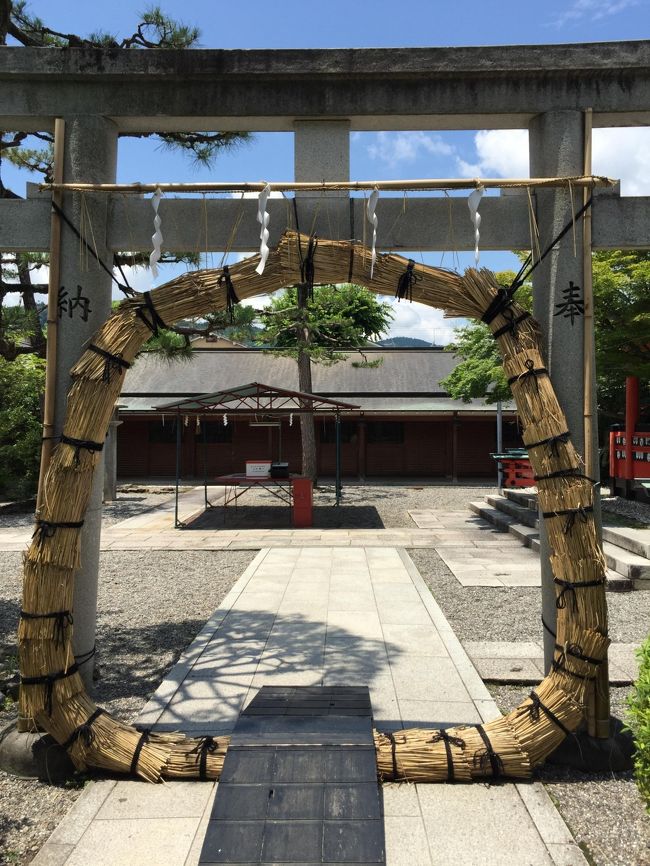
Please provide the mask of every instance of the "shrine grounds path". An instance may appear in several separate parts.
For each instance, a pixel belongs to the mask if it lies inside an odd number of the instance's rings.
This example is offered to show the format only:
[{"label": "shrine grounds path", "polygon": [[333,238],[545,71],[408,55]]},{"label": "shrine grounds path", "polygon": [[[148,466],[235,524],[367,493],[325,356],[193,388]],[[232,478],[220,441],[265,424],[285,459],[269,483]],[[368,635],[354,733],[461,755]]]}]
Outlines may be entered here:
[{"label": "shrine grounds path", "polygon": [[[261,548],[236,549],[232,535],[227,550],[160,549],[157,544],[131,545],[129,550],[113,544],[102,552],[98,627],[99,679],[97,685],[97,702],[128,721],[136,716],[182,650],[192,641]],[[590,776],[550,767],[539,774],[570,826],[575,838],[598,866],[624,866],[650,863],[650,827],[629,774]],[[460,641],[531,642],[540,640],[538,586],[486,587],[461,586],[433,547],[418,547],[409,550],[411,558]],[[348,486],[342,513],[330,507],[331,488],[319,492],[321,521],[333,536],[345,531],[342,526],[355,525],[369,535],[379,532],[390,546],[407,546],[417,528],[407,512],[433,508],[458,520],[469,515],[467,503],[494,492],[494,488],[427,485],[416,482],[402,486],[388,485]],[[81,792],[73,787],[50,787],[36,781],[20,780],[0,774],[0,862],[28,864]],[[15,633],[20,603],[20,550],[3,550],[2,538],[29,535],[30,515],[0,515],[0,676],[3,680],[15,665]],[[644,638],[650,616],[650,593],[609,594],[612,636],[616,642],[638,643]],[[119,501],[105,510],[106,541],[134,530],[119,531],[121,522],[144,518],[144,511],[168,499],[169,492],[152,493],[132,488],[121,493]],[[226,516],[225,534],[235,533],[256,514],[256,524],[267,522],[267,542],[290,529],[282,509],[249,499],[248,512]],[[489,686],[501,711],[517,703],[528,690],[517,686]],[[612,712],[620,717],[627,688],[612,689]],[[13,718],[13,707],[7,705],[0,715],[2,726]],[[406,809],[410,794],[403,793],[401,810]],[[214,528],[204,525],[199,534],[214,533]],[[401,539],[390,530],[405,530]],[[209,521],[224,517],[215,511]],[[319,546],[315,537],[309,546]]]}]

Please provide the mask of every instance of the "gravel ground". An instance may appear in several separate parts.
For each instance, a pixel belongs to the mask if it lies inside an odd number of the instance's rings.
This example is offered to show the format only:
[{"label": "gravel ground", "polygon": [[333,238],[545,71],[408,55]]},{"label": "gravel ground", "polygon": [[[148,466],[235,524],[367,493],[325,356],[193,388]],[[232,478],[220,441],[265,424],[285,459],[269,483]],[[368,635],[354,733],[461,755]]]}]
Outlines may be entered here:
[{"label": "gravel ground", "polygon": [[[95,697],[98,703],[125,721],[133,719],[181,652],[191,641],[254,556],[256,551],[208,552],[114,552],[101,553],[97,636],[99,677]],[[28,864],[79,795],[81,789],[71,786],[52,786],[33,780],[18,779],[0,771],[0,863]],[[0,652],[7,666],[15,666],[15,638],[19,608],[21,556],[17,553],[0,553]],[[10,706],[0,713],[0,729],[15,719],[15,706]]]},{"label": "gravel ground", "polygon": [[[189,643],[255,552],[122,552],[102,553],[98,629],[100,679],[97,684],[97,702],[127,721],[136,714],[184,646]],[[587,775],[549,765],[539,773],[575,835],[597,866],[650,866],[650,825],[630,774]],[[527,640],[540,638],[540,592],[536,589],[486,589],[461,587],[434,550],[419,550],[409,552],[461,640]],[[467,503],[495,492],[492,486],[464,487],[415,483],[403,485],[346,485],[342,510],[332,509],[334,487],[325,484],[315,495],[316,521],[323,526],[386,527],[414,526],[407,511],[428,508],[467,512]],[[1,862],[27,864],[79,794],[79,789],[47,786],[33,780],[19,780],[0,773],[0,835]],[[20,554],[0,553],[0,651],[7,665],[13,662],[20,587]],[[639,642],[646,636],[650,619],[650,593],[608,594],[613,641]],[[227,512],[227,527],[250,525],[251,513],[271,526],[287,526],[285,510],[274,505],[259,509],[250,506],[265,504],[263,492],[250,492],[244,504]],[[142,512],[169,494],[143,488],[124,489],[117,503],[104,509],[107,525]],[[650,523],[649,506],[612,500],[605,506],[624,517]],[[500,687],[492,690],[502,711],[518,704],[528,692],[517,687]],[[31,515],[0,515],[0,526],[31,524]],[[626,689],[613,689],[612,710],[619,718],[623,714]],[[213,526],[223,527],[223,512],[217,509],[205,518]],[[0,726],[11,719],[11,709],[0,714]],[[134,583],[132,574],[145,578]]]}]

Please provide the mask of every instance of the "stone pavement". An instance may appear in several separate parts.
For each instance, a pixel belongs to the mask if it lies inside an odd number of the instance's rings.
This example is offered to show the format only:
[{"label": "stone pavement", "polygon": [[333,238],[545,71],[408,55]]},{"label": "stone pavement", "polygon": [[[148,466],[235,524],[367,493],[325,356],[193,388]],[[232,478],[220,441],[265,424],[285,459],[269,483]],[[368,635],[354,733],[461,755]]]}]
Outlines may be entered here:
[{"label": "stone pavement", "polygon": [[[482,679],[490,682],[521,684],[536,684],[544,675],[544,660],[543,643],[539,642],[476,642],[464,641],[463,646]],[[633,643],[619,643],[610,645],[608,652],[609,681],[611,686],[622,686],[631,684],[638,679],[639,669],[639,660],[636,655],[637,645]]]},{"label": "stone pavement", "polygon": [[[368,685],[377,727],[385,731],[406,726],[442,726],[491,720],[499,712],[475,669],[406,552],[386,544],[379,547],[341,546],[263,548],[145,707],[137,721],[162,731],[176,729],[195,735],[231,731],[238,714],[263,684]],[[585,866],[586,861],[541,785],[383,785],[382,789],[388,866],[497,866]],[[34,865],[189,866],[197,863],[216,785],[196,782],[152,786],[139,782],[110,780],[91,784],[34,860]]]},{"label": "stone pavement", "polygon": [[440,556],[462,586],[509,587],[522,587],[541,586],[541,573],[539,555],[531,549],[522,546],[519,540],[508,534],[500,531],[479,516],[458,512],[446,512],[430,509],[410,511],[409,514],[418,527],[443,536],[443,542],[435,545]]}]

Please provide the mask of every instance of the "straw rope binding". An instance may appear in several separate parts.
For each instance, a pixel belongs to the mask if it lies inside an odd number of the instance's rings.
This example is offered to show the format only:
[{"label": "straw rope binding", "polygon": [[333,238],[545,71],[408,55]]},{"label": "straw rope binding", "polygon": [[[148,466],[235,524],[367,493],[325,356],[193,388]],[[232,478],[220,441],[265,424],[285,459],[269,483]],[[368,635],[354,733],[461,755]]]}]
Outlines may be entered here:
[{"label": "straw rope binding", "polygon": [[[580,474],[581,464],[543,362],[538,324],[497,286],[491,271],[469,269],[465,275],[417,264],[398,255],[379,255],[370,280],[370,252],[363,244],[310,238],[288,231],[270,254],[261,277],[256,271],[259,255],[228,267],[184,274],[148,294],[126,299],[100,329],[74,367],[63,434],[48,466],[35,534],[24,556],[24,590],[19,632],[22,716],[34,720],[66,747],[75,765],[134,775],[152,782],[167,778],[218,779],[229,742],[227,737],[186,738],[181,734],[157,734],[126,725],[98,708],[86,693],[72,653],[74,574],[80,563],[80,537],[94,471],[125,373],[151,331],[183,318],[225,308],[234,302],[267,293],[302,280],[318,283],[356,282],[379,294],[403,297],[443,309],[448,316],[486,319],[499,346],[521,419],[552,549],[551,563],[556,583],[558,616],[554,669],[520,706],[504,717],[479,725],[440,731],[416,729],[390,734],[374,732],[379,776],[387,780],[468,782],[475,779],[523,778],[582,723],[598,668],[607,653],[607,614],[604,588],[605,562],[594,525],[592,481]],[[302,250],[310,250],[309,275],[305,271]]]}]

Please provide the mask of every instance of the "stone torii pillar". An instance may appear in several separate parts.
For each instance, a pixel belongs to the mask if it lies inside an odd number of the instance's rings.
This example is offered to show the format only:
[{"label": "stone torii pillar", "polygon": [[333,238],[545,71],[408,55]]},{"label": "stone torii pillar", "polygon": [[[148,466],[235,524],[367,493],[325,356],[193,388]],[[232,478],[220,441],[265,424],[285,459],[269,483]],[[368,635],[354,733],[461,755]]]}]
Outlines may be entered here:
[{"label": "stone torii pillar", "polygon": [[[68,390],[71,385],[70,370],[81,355],[92,335],[109,316],[111,309],[111,279],[91,255],[80,249],[80,241],[64,222],[61,228],[59,302],[55,313],[58,317],[54,429],[54,435],[60,435],[64,424]],[[91,690],[94,667],[93,649],[95,642],[97,595],[102,505],[103,455],[97,467],[81,537],[82,561],[75,578],[73,609],[74,623],[73,654],[80,659],[80,672],[87,690]],[[64,163],[64,182],[116,182],[117,128],[113,122],[101,116],[70,116],[65,118]],[[112,253],[107,244],[109,197],[103,194],[68,194],[64,196],[62,210],[76,227],[80,227],[82,206],[85,221],[93,227],[87,239],[102,261],[112,268]],[[80,266],[87,260],[87,267]]]},{"label": "stone torii pillar", "polygon": [[[583,459],[585,455],[584,421],[584,319],[580,315],[572,325],[570,319],[557,316],[557,305],[566,300],[562,292],[572,284],[579,288],[581,299],[584,285],[583,225],[580,219],[575,227],[575,253],[572,233],[567,234],[558,245],[533,272],[534,315],[542,327],[546,362],[555,391],[566,416],[573,443]],[[584,167],[584,113],[577,110],[548,111],[533,118],[529,127],[530,175],[534,177],[582,175]],[[567,189],[537,190],[537,218],[542,252],[572,219],[572,204]],[[543,519],[540,512],[540,552],[542,568],[542,611],[545,623],[555,631],[557,614],[555,603],[556,594],[549,559],[549,543]],[[555,641],[545,628],[544,633],[544,659],[546,672],[551,668]],[[598,461],[594,460],[595,465],[585,467],[585,474],[598,481],[599,475]],[[599,488],[594,487],[594,507],[596,522],[600,524]],[[573,209],[576,213],[583,206],[582,193],[576,189],[573,198]],[[597,424],[592,429],[592,454],[598,455]],[[592,417],[597,417],[595,388],[591,395]],[[599,731],[599,736],[607,736],[608,730]]]}]

